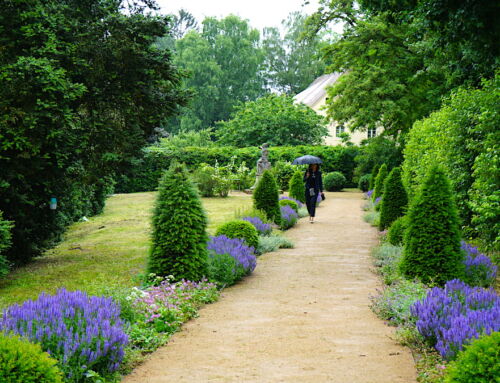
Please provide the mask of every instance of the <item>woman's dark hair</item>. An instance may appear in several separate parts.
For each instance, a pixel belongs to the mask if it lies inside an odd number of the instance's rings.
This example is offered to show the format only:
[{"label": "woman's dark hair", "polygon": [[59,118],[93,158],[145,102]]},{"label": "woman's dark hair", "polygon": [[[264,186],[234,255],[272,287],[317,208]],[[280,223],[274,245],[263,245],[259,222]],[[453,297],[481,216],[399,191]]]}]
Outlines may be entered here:
[{"label": "woman's dark hair", "polygon": [[321,170],[320,169],[320,164],[313,164],[309,164],[308,171],[312,172],[313,171],[312,168],[314,165],[318,166],[317,167],[317,171]]}]

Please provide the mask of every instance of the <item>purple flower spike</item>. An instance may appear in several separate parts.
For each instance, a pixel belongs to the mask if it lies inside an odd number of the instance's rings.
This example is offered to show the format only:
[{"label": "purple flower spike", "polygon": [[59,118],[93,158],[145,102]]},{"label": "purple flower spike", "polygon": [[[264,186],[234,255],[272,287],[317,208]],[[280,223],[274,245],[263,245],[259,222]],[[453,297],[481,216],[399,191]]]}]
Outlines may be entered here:
[{"label": "purple flower spike", "polygon": [[242,266],[248,274],[254,271],[256,263],[255,249],[246,245],[246,243],[243,239],[237,238],[229,238],[223,234],[219,236],[211,237],[207,246],[209,253],[222,255],[223,254],[228,254],[236,260],[238,264]]}]

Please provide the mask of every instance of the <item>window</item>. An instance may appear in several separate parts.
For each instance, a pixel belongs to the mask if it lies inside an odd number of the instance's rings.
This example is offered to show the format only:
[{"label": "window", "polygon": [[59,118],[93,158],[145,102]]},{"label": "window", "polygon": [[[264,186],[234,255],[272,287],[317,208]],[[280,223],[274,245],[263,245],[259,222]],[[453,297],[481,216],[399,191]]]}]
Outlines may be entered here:
[{"label": "window", "polygon": [[367,134],[367,138],[371,138],[376,137],[377,133],[376,128],[368,128]]},{"label": "window", "polygon": [[336,126],[336,136],[338,137],[343,133],[345,132],[345,129],[343,125],[340,125]]}]

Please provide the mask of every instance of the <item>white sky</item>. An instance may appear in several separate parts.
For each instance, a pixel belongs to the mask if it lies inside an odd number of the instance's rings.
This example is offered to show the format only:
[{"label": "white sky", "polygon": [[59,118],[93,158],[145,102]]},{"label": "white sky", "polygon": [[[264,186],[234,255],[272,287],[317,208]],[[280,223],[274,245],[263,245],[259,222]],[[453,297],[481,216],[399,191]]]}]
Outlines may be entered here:
[{"label": "white sky", "polygon": [[304,0],[156,0],[162,9],[162,13],[176,13],[179,9],[184,8],[195,16],[199,23],[207,16],[225,17],[230,14],[234,14],[250,21],[250,25],[255,28],[261,30],[265,27],[279,27],[282,20],[286,18],[289,13],[300,10],[309,15],[318,9],[318,0],[309,0],[310,4],[303,7]]}]

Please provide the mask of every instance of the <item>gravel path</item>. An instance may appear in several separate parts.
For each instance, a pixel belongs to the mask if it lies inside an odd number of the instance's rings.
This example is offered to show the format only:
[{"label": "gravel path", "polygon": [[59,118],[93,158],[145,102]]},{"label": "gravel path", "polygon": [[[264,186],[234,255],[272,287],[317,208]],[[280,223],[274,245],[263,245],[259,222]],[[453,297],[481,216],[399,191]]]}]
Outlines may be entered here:
[{"label": "gravel path", "polygon": [[255,273],[236,286],[226,289],[220,301],[201,310],[199,318],[185,325],[182,332],[175,335],[167,346],[157,351],[142,365],[124,379],[123,383],[242,382],[266,382],[409,383],[415,382],[415,370],[410,352],[392,340],[393,330],[376,317],[369,309],[369,297],[380,285],[377,276],[371,272],[370,250],[377,242],[377,231],[362,221],[361,193],[327,193],[327,199],[318,210],[317,223],[311,224],[305,219],[286,233],[295,243],[295,248],[260,256]]}]

